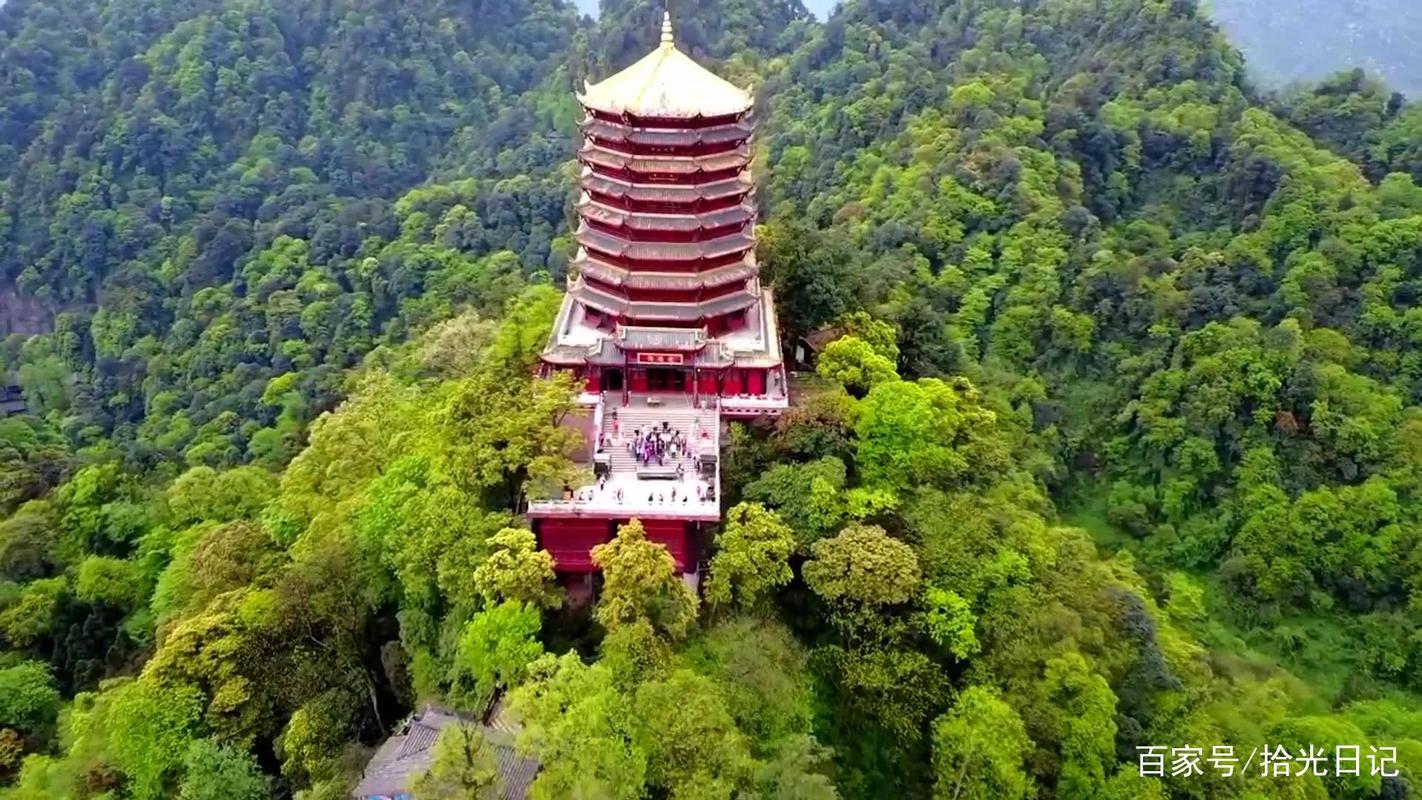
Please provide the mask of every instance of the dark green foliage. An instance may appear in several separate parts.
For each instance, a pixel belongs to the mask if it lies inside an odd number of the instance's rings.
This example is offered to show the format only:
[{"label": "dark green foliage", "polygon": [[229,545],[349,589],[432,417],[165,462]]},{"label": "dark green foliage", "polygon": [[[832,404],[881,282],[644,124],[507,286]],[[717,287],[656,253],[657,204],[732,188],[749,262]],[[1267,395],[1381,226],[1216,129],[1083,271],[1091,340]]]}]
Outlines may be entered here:
[{"label": "dark green foliage", "polygon": [[[363,6],[260,2],[228,7],[220,3],[7,6],[0,47],[6,102],[0,120],[0,281],[37,295],[61,315],[51,343],[28,343],[5,364],[19,374],[33,411],[70,413],[67,424],[89,444],[100,431],[111,433],[131,462],[146,465],[181,454],[189,464],[281,463],[299,447],[300,425],[332,406],[341,391],[339,370],[353,365],[382,337],[398,338],[466,303],[496,309],[534,272],[563,270],[552,241],[565,216],[566,190],[548,171],[569,155],[570,79],[559,66],[577,25],[571,10],[555,0],[520,2]],[[56,456],[22,454],[35,476],[6,481],[19,498],[37,493]],[[486,176],[395,202],[408,188],[453,168]],[[268,397],[269,381],[294,372],[288,391]]]}]

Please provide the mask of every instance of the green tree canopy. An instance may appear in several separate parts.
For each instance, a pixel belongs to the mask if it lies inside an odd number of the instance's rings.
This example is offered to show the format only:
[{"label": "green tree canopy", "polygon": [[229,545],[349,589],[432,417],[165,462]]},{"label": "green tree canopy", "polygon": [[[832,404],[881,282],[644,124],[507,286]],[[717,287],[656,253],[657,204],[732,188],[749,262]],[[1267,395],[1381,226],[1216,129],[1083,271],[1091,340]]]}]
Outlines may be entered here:
[{"label": "green tree canopy", "polygon": [[674,559],[664,546],[648,540],[640,521],[634,520],[620,527],[613,541],[593,547],[592,560],[602,569],[604,577],[603,589],[594,613],[596,620],[609,630],[640,621],[647,621],[661,634],[673,639],[683,638],[696,620],[697,598],[676,573]]},{"label": "green tree canopy", "polygon": [[830,343],[820,356],[816,366],[816,372],[820,377],[837,382],[856,397],[862,397],[876,386],[897,381],[899,377],[894,362],[877,351],[874,346],[853,335],[846,335]]},{"label": "green tree canopy", "polygon": [[537,608],[514,601],[507,601],[478,613],[465,625],[454,660],[452,676],[456,685],[469,680],[474,684],[470,697],[486,697],[503,687],[515,686],[520,682],[528,666],[545,652],[536,637],[542,625]]},{"label": "green tree canopy", "polygon": [[794,577],[787,560],[795,546],[794,534],[778,515],[757,503],[741,503],[727,511],[723,530],[717,540],[717,551],[711,561],[711,575],[706,588],[707,600],[713,604],[737,603],[744,608],[753,608],[763,603],[775,589],[788,583]]},{"label": "green tree canopy", "polygon": [[874,526],[852,525],[833,538],[819,541],[812,548],[812,558],[805,563],[803,570],[806,582],[818,594],[828,600],[846,600],[867,605],[886,605],[906,602],[918,587],[921,574],[916,554],[910,546],[891,537],[881,528]]},{"label": "green tree canopy", "polygon": [[554,584],[553,560],[550,554],[536,548],[536,540],[532,532],[524,529],[504,528],[490,538],[489,543],[493,549],[487,559],[474,570],[474,579],[484,597],[490,602],[517,601],[541,607],[556,608],[563,601]]},{"label": "green tree canopy", "polygon": [[1033,785],[1024,767],[1033,746],[1021,720],[1013,709],[991,687],[973,686],[960,693],[951,711],[936,721],[933,730],[933,756],[936,779],[933,797],[942,799],[985,800],[992,798],[1015,800],[1031,797]]},{"label": "green tree canopy", "polygon": [[501,796],[498,767],[486,736],[478,728],[463,724],[454,724],[443,729],[433,746],[433,753],[429,769],[414,780],[410,787],[411,793],[422,800],[496,800]]},{"label": "green tree canopy", "polygon": [[931,379],[877,386],[862,402],[857,426],[858,444],[857,459],[867,481],[895,488],[923,484],[949,486],[989,479],[1007,465],[1006,445],[998,429],[995,413],[984,407],[980,393],[964,379],[952,383]]},{"label": "green tree canopy", "polygon": [[58,713],[61,697],[47,666],[39,662],[27,661],[0,669],[0,727],[16,729],[30,734],[42,734],[54,723]]},{"label": "green tree canopy", "polygon": [[269,796],[269,781],[262,773],[255,759],[249,754],[202,739],[191,744],[184,758],[184,775],[178,795],[179,800],[259,800]]},{"label": "green tree canopy", "polygon": [[530,797],[542,800],[577,796],[604,797],[614,800],[633,800],[644,796],[648,769],[647,754],[637,743],[631,701],[615,688],[611,671],[600,665],[588,666],[572,653],[559,657],[547,656],[533,665],[528,682],[512,694],[511,707],[525,723],[519,742],[539,757],[544,766],[531,787]]}]

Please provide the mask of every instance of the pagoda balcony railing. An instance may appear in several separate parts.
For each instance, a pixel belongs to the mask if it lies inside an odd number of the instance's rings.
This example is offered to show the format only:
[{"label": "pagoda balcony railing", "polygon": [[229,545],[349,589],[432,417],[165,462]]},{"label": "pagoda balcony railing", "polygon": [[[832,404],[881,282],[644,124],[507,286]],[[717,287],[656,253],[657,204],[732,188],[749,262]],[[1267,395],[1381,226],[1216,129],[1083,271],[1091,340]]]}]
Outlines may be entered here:
[{"label": "pagoda balcony railing", "polygon": [[636,288],[657,288],[672,285],[682,288],[705,287],[714,287],[743,281],[758,276],[758,264],[750,253],[740,263],[712,270],[693,272],[684,271],[663,273],[646,271],[635,271],[609,265],[588,256],[586,251],[581,250],[571,264],[572,269],[579,274],[605,283]]},{"label": "pagoda balcony railing", "polygon": [[635,276],[667,274],[665,275],[696,276],[721,273],[732,268],[756,264],[753,251],[748,251],[740,260],[733,263],[712,267],[695,261],[673,262],[660,268],[654,268],[642,260],[636,260],[635,265],[616,264],[594,251],[590,251],[586,248],[580,248],[575,256],[573,264],[579,268],[586,262],[624,273],[629,281]]},{"label": "pagoda balcony railing", "polygon": [[745,254],[756,246],[752,233],[741,231],[722,237],[691,242],[672,242],[638,241],[605,232],[583,225],[575,232],[574,240],[592,252],[617,255],[642,262],[655,261],[687,261],[719,259],[729,255]]},{"label": "pagoda balcony railing", "polygon": [[705,142],[701,141],[689,142],[684,144],[643,142],[613,139],[587,133],[586,140],[600,147],[628,156],[680,157],[695,157],[712,156],[735,151],[745,145],[749,140],[749,135],[745,138],[729,138],[724,141]]},{"label": "pagoda balcony railing", "polygon": [[746,249],[712,258],[703,258],[683,260],[669,260],[627,257],[594,250],[589,248],[588,252],[589,256],[607,264],[631,270],[677,272],[699,272],[741,263],[749,249]]},{"label": "pagoda balcony railing", "polygon": [[688,134],[644,134],[634,133],[623,136],[616,133],[595,129],[583,130],[583,148],[590,148],[627,157],[643,157],[688,159],[699,158],[712,158],[747,149],[755,137],[749,132],[726,131],[717,136],[696,136]]},{"label": "pagoda balcony railing", "polygon": [[735,119],[708,125],[689,126],[684,124],[662,127],[643,125],[630,122],[619,116],[585,113],[578,123],[580,127],[587,129],[616,131],[623,135],[695,135],[703,138],[735,132],[749,133],[755,126],[752,114],[747,114]]},{"label": "pagoda balcony railing", "polygon": [[610,168],[591,159],[582,159],[582,163],[600,175],[616,180],[640,184],[696,186],[733,179],[745,171],[745,165],[713,171],[705,170],[690,171],[682,173],[658,172],[647,172]]},{"label": "pagoda balcony railing", "polygon": [[596,202],[584,194],[575,208],[581,219],[619,230],[624,229],[631,231],[670,231],[686,233],[752,225],[757,217],[755,203],[747,201],[736,207],[692,214],[654,214],[626,211],[609,207]]},{"label": "pagoda balcony railing", "polygon": [[621,297],[633,302],[657,302],[696,303],[716,299],[744,291],[746,287],[746,279],[718,286],[683,290],[679,289],[630,287],[608,284],[585,275],[584,278],[589,286],[609,296]]},{"label": "pagoda balcony railing", "polygon": [[598,203],[621,210],[633,212],[690,215],[732,208],[743,203],[750,192],[713,199],[698,199],[688,202],[678,202],[635,200],[622,195],[615,195],[604,193],[585,187],[585,191]]},{"label": "pagoda balcony railing", "polygon": [[676,130],[703,129],[730,126],[738,123],[746,117],[750,109],[738,113],[715,116],[677,117],[664,117],[642,116],[626,113],[616,114],[589,107],[585,107],[588,116],[601,121],[639,129]]},{"label": "pagoda balcony railing", "polygon": [[716,240],[737,234],[747,228],[747,223],[738,223],[712,228],[695,228],[688,230],[645,228],[611,225],[587,214],[580,215],[588,226],[610,235],[637,242],[664,243],[695,243]]},{"label": "pagoda balcony railing", "polygon": [[636,326],[685,327],[689,324],[714,326],[711,321],[742,312],[756,302],[756,294],[751,288],[722,297],[693,303],[681,303],[630,301],[616,294],[611,294],[580,280],[569,289],[577,301],[623,323]]},{"label": "pagoda balcony railing", "polygon": [[732,176],[718,180],[687,184],[675,183],[641,183],[602,174],[583,164],[578,180],[584,190],[625,197],[635,201],[654,202],[690,203],[699,200],[723,199],[727,197],[742,197],[753,191],[755,185],[748,172],[743,170]]}]

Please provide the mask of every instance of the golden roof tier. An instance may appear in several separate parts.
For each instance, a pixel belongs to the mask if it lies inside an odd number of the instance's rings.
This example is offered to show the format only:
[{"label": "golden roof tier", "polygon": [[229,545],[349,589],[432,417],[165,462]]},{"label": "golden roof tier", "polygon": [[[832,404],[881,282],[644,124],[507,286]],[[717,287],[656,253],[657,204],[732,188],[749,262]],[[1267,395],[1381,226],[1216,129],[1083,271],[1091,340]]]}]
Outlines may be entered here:
[{"label": "golden roof tier", "polygon": [[621,72],[596,84],[587,84],[578,99],[585,108],[613,116],[624,115],[648,119],[678,119],[735,117],[748,112],[753,104],[752,92],[735,86],[695,62],[676,47],[669,12],[664,17],[661,44],[657,49]]}]

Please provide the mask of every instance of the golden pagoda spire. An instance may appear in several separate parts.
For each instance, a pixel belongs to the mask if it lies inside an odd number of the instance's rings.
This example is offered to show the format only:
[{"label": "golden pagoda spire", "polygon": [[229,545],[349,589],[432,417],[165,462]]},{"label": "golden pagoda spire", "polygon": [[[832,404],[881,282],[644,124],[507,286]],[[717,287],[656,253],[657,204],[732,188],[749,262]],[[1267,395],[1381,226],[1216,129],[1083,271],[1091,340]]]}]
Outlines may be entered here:
[{"label": "golden pagoda spire", "polygon": [[660,46],[626,69],[596,84],[585,82],[584,92],[578,94],[579,101],[586,107],[607,113],[659,118],[717,117],[743,114],[751,109],[753,99],[750,92],[733,85],[699,65],[677,47],[670,11],[666,10],[663,17]]}]

